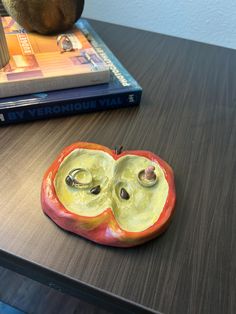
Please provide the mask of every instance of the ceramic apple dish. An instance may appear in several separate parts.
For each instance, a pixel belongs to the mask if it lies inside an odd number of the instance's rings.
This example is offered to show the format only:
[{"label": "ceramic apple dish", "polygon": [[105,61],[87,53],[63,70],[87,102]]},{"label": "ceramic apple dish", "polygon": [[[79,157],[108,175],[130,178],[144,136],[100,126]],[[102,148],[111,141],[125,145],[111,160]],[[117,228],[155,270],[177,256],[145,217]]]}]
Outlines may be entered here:
[{"label": "ceramic apple dish", "polygon": [[170,166],[158,156],[148,151],[131,151],[111,150],[106,147],[96,144],[79,142],[65,148],[48,169],[43,179],[41,197],[43,211],[60,227],[100,244],[124,247],[129,247],[138,245],[156,237],[166,229],[172,217],[176,198],[173,172]]}]

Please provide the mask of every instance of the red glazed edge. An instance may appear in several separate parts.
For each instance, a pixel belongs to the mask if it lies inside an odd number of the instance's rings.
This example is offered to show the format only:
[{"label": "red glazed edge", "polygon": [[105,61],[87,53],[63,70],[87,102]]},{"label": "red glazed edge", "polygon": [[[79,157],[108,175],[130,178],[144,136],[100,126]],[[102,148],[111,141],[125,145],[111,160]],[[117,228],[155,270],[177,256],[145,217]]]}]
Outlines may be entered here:
[{"label": "red glazed edge", "polygon": [[[50,217],[57,225],[66,230],[77,234],[97,243],[111,246],[124,247],[130,247],[142,244],[156,237],[166,230],[169,224],[174,211],[176,197],[173,172],[170,166],[158,156],[148,151],[123,151],[120,155],[116,155],[114,151],[104,146],[95,143],[77,142],[65,148],[52,164],[46,172],[43,179],[41,193],[41,202],[44,213]],[[92,217],[83,216],[72,213],[63,206],[57,197],[54,186],[54,178],[64,158],[76,149],[83,149],[100,150],[109,154],[116,160],[125,155],[133,155],[145,157],[159,164],[163,170],[169,186],[169,190],[167,198],[161,214],[157,221],[152,226],[141,232],[131,232],[123,230],[118,224],[111,209],[112,208],[107,208],[104,212],[96,216]]]}]

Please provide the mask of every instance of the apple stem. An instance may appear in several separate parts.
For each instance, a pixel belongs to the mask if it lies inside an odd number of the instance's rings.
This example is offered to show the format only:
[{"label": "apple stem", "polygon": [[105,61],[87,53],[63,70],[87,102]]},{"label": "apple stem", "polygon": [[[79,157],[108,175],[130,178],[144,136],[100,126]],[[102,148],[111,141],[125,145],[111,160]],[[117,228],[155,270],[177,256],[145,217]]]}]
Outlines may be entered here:
[{"label": "apple stem", "polygon": [[116,155],[120,155],[122,153],[123,147],[122,145],[118,145],[120,146],[115,146],[115,151]]}]

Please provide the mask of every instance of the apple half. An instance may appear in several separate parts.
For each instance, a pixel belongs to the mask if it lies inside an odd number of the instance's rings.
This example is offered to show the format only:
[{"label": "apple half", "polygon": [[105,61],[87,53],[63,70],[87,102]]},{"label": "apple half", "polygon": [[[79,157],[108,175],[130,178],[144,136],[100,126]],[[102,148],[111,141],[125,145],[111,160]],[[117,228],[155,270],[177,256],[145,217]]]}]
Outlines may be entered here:
[{"label": "apple half", "polygon": [[[173,214],[176,197],[173,172],[170,166],[158,156],[148,151],[124,151],[120,153],[103,146],[92,143],[78,142],[65,148],[45,173],[42,184],[41,199],[43,211],[60,227],[100,244],[122,247],[131,247],[141,244],[158,236],[168,227]],[[75,169],[84,169],[91,177],[90,184],[79,186],[68,184],[68,176]],[[155,167],[156,184],[150,186],[143,186],[138,178],[140,172],[150,166]],[[83,176],[78,180],[83,181]]]}]

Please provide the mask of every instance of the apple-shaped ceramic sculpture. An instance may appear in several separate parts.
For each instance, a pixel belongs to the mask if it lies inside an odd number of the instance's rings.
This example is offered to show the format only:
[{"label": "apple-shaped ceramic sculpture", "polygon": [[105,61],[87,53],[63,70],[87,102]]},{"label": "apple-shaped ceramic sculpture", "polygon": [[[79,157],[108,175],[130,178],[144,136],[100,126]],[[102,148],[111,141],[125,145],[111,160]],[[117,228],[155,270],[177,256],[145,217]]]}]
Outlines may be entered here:
[{"label": "apple-shaped ceramic sculpture", "polygon": [[82,13],[84,5],[84,0],[2,0],[3,4],[9,15],[19,24],[28,31],[32,31],[37,32],[43,34],[47,34],[63,32],[71,28],[74,24],[80,17]]},{"label": "apple-shaped ceramic sculpture", "polygon": [[154,238],[163,232],[168,226],[174,211],[175,199],[175,190],[173,172],[170,166],[158,156],[148,151],[114,151],[98,144],[78,142],[64,149],[49,168],[45,174],[42,185],[41,198],[43,211],[60,227],[89,239],[97,243],[113,246],[127,247],[136,246]]}]

